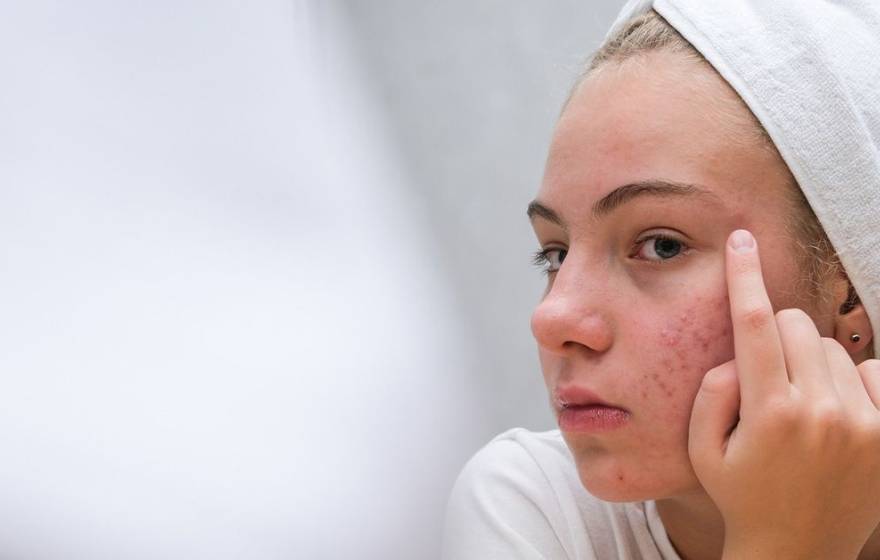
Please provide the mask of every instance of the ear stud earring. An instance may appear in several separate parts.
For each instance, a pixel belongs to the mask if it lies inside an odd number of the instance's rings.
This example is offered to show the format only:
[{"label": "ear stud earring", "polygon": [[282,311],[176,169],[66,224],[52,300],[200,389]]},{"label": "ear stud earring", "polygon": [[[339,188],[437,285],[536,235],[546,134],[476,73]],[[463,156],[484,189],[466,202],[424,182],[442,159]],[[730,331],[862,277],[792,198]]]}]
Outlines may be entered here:
[{"label": "ear stud earring", "polygon": [[850,340],[854,343],[855,343],[859,342],[860,338],[860,336],[858,333],[854,333],[850,336]]}]

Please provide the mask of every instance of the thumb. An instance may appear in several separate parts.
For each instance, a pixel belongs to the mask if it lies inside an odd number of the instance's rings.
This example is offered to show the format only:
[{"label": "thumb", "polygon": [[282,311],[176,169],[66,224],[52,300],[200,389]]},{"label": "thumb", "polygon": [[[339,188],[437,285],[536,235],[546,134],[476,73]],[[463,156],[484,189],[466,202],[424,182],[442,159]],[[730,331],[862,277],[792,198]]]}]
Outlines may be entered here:
[{"label": "thumb", "polygon": [[717,470],[716,466],[723,459],[727,445],[727,441],[738,420],[740,397],[739,385],[734,360],[730,360],[708,371],[704,377],[693,404],[689,430],[688,451],[696,474],[702,482],[705,475]]}]

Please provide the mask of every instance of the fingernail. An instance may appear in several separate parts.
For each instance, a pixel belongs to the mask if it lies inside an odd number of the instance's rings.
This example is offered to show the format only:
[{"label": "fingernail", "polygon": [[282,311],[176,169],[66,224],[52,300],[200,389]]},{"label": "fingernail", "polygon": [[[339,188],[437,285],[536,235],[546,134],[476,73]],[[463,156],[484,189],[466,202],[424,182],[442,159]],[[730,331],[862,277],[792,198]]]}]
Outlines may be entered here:
[{"label": "fingernail", "polygon": [[746,230],[736,230],[731,236],[730,241],[730,245],[735,251],[743,253],[752,250],[754,247],[754,237]]}]

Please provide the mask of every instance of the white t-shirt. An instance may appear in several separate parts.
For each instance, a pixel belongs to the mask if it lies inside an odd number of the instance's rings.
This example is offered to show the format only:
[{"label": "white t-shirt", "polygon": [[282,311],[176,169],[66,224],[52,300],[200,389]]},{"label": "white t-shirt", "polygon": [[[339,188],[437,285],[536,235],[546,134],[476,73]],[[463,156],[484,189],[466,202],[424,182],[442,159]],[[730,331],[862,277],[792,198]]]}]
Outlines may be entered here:
[{"label": "white t-shirt", "polygon": [[442,552],[442,560],[544,559],[553,560],[612,560],[616,559],[681,560],[671,544],[657,512],[655,501],[624,503],[605,502],[589,494],[579,480],[574,460],[559,430],[533,432],[523,428],[513,428],[496,436],[466,463],[456,480],[447,505]]}]

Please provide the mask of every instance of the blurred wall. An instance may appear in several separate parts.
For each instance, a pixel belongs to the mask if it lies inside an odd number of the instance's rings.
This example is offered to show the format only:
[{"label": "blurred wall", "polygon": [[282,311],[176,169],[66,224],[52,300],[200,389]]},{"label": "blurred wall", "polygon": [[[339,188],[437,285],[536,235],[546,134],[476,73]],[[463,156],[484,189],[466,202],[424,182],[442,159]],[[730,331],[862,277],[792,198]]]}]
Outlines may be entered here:
[{"label": "blurred wall", "polygon": [[515,425],[540,430],[556,428],[547,400],[528,319],[544,288],[544,277],[530,263],[532,254],[538,247],[524,211],[539,189],[552,129],[563,102],[587,55],[596,49],[625,1],[621,0],[537,2],[526,0],[415,2],[403,0],[341,0],[357,41],[358,60],[389,122],[413,189],[429,210],[431,228],[438,237],[443,252],[441,266],[454,284],[467,336],[478,343],[479,371],[474,373],[473,385],[491,411],[491,425],[482,431],[485,436]]},{"label": "blurred wall", "polygon": [[584,54],[597,44],[620,3],[449,2],[445,3],[203,0],[136,2],[34,0],[0,5],[0,312],[0,558],[430,558],[436,552],[446,495],[462,463],[490,437],[508,427],[553,428],[527,320],[544,280],[528,263],[535,246],[524,212],[537,187],[554,117]]}]

